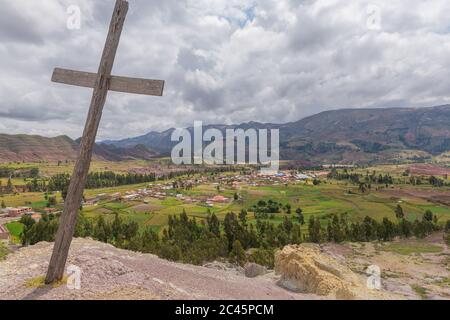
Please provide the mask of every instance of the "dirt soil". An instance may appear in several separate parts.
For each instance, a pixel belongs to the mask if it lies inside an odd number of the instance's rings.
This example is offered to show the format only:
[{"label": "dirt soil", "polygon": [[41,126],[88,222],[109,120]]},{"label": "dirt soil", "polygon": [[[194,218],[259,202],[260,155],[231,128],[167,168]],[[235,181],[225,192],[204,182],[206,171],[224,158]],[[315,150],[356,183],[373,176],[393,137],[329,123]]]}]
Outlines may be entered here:
[{"label": "dirt soil", "polygon": [[[382,286],[384,290],[401,296],[405,299],[450,299],[450,251],[448,246],[443,242],[442,233],[437,233],[423,240],[399,240],[389,243],[365,243],[329,244],[321,246],[325,252],[346,263],[355,273],[366,274],[368,266],[375,265],[381,269]],[[424,248],[436,252],[419,252]],[[418,290],[423,291],[422,295]]]},{"label": "dirt soil", "polygon": [[430,190],[423,189],[405,188],[400,189],[393,189],[383,190],[380,192],[387,193],[393,197],[404,198],[418,198],[429,201],[433,203],[444,204],[442,205],[450,206],[450,188],[444,188],[441,190],[432,189]]},{"label": "dirt soil", "polygon": [[118,249],[110,245],[87,239],[74,239],[71,248],[69,260],[67,265],[75,265],[81,269],[81,290],[71,290],[64,284],[57,287],[49,286],[39,287],[39,277],[45,275],[46,268],[51,254],[52,244],[43,242],[31,247],[23,248],[8,256],[6,260],[0,262],[0,299],[185,299],[316,299],[321,298],[287,291],[276,284],[277,278],[272,274],[257,278],[246,278],[242,273],[235,270],[221,270],[199,266],[188,265],[166,261],[150,254],[144,254]]},{"label": "dirt soil", "polygon": [[[42,286],[42,278],[45,274],[53,245],[45,242],[17,250],[0,263],[0,300],[5,299],[247,299],[251,300],[268,299],[324,299],[325,297],[313,294],[300,293],[287,290],[279,285],[281,276],[271,272],[255,278],[246,278],[241,268],[234,268],[219,262],[211,263],[206,266],[196,266],[170,262],[149,254],[143,254],[120,249],[89,239],[77,239],[73,240],[67,266],[73,265],[81,269],[81,289],[69,289],[66,284],[55,286]],[[381,267],[382,291],[394,294],[401,299],[450,299],[450,258],[448,246],[444,244],[441,233],[424,240],[401,240],[391,243],[362,243],[324,244],[319,246],[322,253],[329,256],[345,265],[363,279],[366,275],[367,266],[374,265]],[[413,252],[415,247],[439,249],[428,253]],[[391,249],[407,251],[400,253]]]},{"label": "dirt soil", "polygon": [[439,176],[450,175],[450,168],[437,166],[430,164],[415,164],[409,167],[411,174],[418,175],[430,175]]}]

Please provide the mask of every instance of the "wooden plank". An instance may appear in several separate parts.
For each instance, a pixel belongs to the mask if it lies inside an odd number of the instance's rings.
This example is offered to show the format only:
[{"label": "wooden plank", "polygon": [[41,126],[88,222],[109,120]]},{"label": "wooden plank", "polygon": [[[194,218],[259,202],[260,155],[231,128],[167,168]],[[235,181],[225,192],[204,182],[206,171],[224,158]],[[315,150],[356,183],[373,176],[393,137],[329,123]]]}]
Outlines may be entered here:
[{"label": "wooden plank", "polygon": [[164,80],[155,80],[136,78],[125,77],[115,76],[111,76],[110,83],[110,90],[120,92],[139,94],[148,95],[159,96],[163,96],[164,84]]},{"label": "wooden plank", "polygon": [[64,209],[59,221],[59,225],[51,258],[46,276],[45,283],[49,284],[62,279],[63,277],[70,246],[73,236],[84,189],[90,165],[97,132],[108,91],[108,80],[110,76],[128,8],[128,2],[123,0],[116,0],[116,2],[111,21],[108,34],[99,67],[92,97],[89,111],[80,145],[79,154],[70,181],[64,206]]},{"label": "wooden plank", "polygon": [[94,88],[97,77],[97,74],[93,73],[76,71],[67,69],[55,68],[52,77],[51,81],[53,82],[71,85],[90,88]]},{"label": "wooden plank", "polygon": [[[164,87],[164,80],[152,80],[139,78],[135,78],[115,76],[111,76],[109,79],[109,90],[119,92],[158,96],[162,96]],[[97,74],[89,72],[85,72],[59,68],[55,68],[52,77],[53,82],[84,87],[93,88],[97,77]]]}]

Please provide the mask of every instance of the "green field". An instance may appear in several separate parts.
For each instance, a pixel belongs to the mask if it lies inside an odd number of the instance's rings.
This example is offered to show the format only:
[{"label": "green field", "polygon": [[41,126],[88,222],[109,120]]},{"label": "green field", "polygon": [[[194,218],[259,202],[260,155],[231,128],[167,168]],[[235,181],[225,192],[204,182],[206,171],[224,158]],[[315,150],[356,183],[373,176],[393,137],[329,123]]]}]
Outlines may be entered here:
[{"label": "green field", "polygon": [[8,223],[6,226],[9,231],[12,238],[12,241],[15,243],[20,243],[20,235],[21,235],[23,231],[24,225],[19,222],[10,222],[12,223]]},{"label": "green field", "polygon": [[[94,206],[84,206],[83,211],[85,216],[93,218],[103,215],[108,219],[113,219],[116,212],[124,219],[138,222],[142,229],[149,227],[159,230],[167,224],[169,215],[179,214],[185,210],[188,215],[199,220],[206,218],[208,212],[213,212],[222,220],[229,211],[237,213],[244,209],[249,210],[248,220],[255,219],[251,209],[259,200],[271,200],[291,205],[292,209],[290,216],[295,217],[295,210],[301,207],[306,222],[310,216],[317,216],[326,221],[333,214],[346,214],[350,221],[362,221],[366,215],[380,221],[384,216],[395,222],[394,208],[400,203],[408,220],[420,219],[426,210],[431,210],[441,224],[450,219],[450,207],[421,194],[437,192],[441,195],[450,194],[450,187],[434,188],[429,185],[412,186],[404,184],[391,186],[378,190],[374,187],[371,191],[361,193],[357,186],[347,181],[330,180],[322,178],[322,183],[316,186],[311,183],[300,182],[256,187],[243,183],[237,190],[222,184],[219,192],[214,184],[210,182],[197,185],[188,190],[169,191],[164,201],[153,198],[138,201],[120,202],[101,202]],[[2,195],[0,199],[9,207],[30,206],[35,210],[43,209],[47,203],[43,193],[24,193],[16,195]],[[90,171],[100,171],[109,170],[117,172],[125,172],[133,168],[140,168],[161,163],[154,161],[100,162],[94,160]],[[15,168],[39,166],[41,176],[47,176],[72,170],[73,163],[9,164]],[[149,182],[137,185],[128,185],[109,188],[84,190],[85,198],[91,198],[102,193],[110,194],[119,192],[123,194],[127,191],[149,187]],[[406,167],[402,165],[388,165],[354,170],[362,174],[375,170],[379,173],[390,173],[396,179],[400,179]],[[231,199],[226,203],[218,203],[209,208],[202,202],[185,202],[176,198],[175,193],[181,193],[185,196],[201,199],[209,198],[219,194]],[[276,213],[269,221],[280,224],[288,213]],[[56,193],[58,208],[62,209],[62,201],[60,193]],[[239,193],[240,199],[236,201],[232,200],[235,193]],[[223,178],[231,173],[220,173]]]},{"label": "green field", "polygon": [[[107,171],[112,171],[118,173],[124,173],[128,172],[130,168],[140,168],[150,166],[157,164],[166,164],[168,160],[166,159],[156,159],[154,160],[132,160],[116,162],[106,161],[100,161],[96,160],[92,161],[90,168],[90,172]],[[55,162],[23,163],[19,162],[6,163],[2,163],[1,167],[10,168],[16,170],[36,168],[39,168],[40,176],[47,177],[62,173],[72,173],[75,161],[69,161],[67,162],[63,161],[59,163]],[[23,179],[14,179],[12,183],[23,184]],[[8,178],[1,178],[2,183],[6,183]]]},{"label": "green field", "polygon": [[393,252],[404,255],[408,255],[418,253],[438,253],[443,251],[443,248],[440,246],[434,245],[427,243],[419,242],[414,243],[392,243],[382,246],[381,250]]},{"label": "green field", "polygon": [[[146,202],[147,209],[138,207],[144,203],[140,201],[99,203],[95,206],[86,206],[83,211],[87,217],[96,217],[100,215],[107,215],[111,220],[116,212],[124,219],[136,221],[143,227],[149,226],[159,229],[165,225],[169,215],[180,214],[184,209],[190,217],[195,217],[199,220],[205,219],[209,211],[214,213],[222,220],[229,211],[237,213],[242,209],[249,210],[249,220],[254,220],[253,215],[250,208],[262,199],[266,200],[270,199],[285,204],[289,203],[292,207],[292,214],[278,213],[269,221],[281,223],[285,215],[295,217],[295,209],[300,207],[303,211],[306,222],[311,215],[322,217],[325,220],[333,214],[346,214],[351,221],[362,221],[366,215],[380,221],[384,216],[394,221],[396,220],[394,210],[398,203],[403,207],[407,219],[411,221],[421,218],[425,210],[430,210],[438,217],[438,221],[443,223],[450,218],[450,207],[430,202],[421,198],[401,198],[395,197],[386,192],[372,192],[364,194],[359,193],[356,187],[333,182],[314,186],[310,184],[291,184],[287,186],[281,186],[243,187],[239,190],[225,189],[218,193],[213,185],[199,185],[188,191],[180,191],[186,196],[203,196],[210,197],[219,194],[231,199],[236,191],[240,196],[241,200],[217,204],[210,208],[201,203],[187,203],[170,196],[163,200],[149,198]],[[137,189],[143,185],[97,190],[89,190],[89,194],[93,195],[97,193],[111,193],[126,190]]]}]

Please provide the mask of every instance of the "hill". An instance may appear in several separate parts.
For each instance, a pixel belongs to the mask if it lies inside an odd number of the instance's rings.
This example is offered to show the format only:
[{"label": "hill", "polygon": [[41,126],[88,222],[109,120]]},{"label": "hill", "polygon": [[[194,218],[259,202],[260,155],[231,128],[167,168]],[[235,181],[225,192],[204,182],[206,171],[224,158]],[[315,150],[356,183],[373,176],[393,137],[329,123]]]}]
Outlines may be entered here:
[{"label": "hill", "polygon": [[[216,128],[225,133],[225,129],[280,129],[280,155],[282,160],[301,160],[307,163],[372,163],[427,159],[450,151],[450,105],[425,108],[346,109],[327,111],[291,123],[281,124],[251,122],[234,125],[207,125],[203,129]],[[12,135],[0,134],[0,162],[21,161],[56,161],[76,158],[79,140],[73,140],[66,136],[51,138],[28,135]],[[158,156],[168,156],[176,142],[170,141],[173,128],[160,132],[152,131],[144,135],[115,141],[111,140],[101,142],[96,145],[94,152],[97,159],[116,161],[131,159],[146,159]],[[188,130],[192,133],[194,128],[190,127]]]},{"label": "hill", "polygon": [[[208,125],[203,129],[216,128],[222,131],[239,128],[245,129],[252,128],[258,129],[265,128],[269,129],[276,128],[280,129],[280,148],[281,158],[285,160],[300,160],[323,163],[361,163],[393,161],[404,159],[420,159],[443,153],[450,150],[450,105],[429,108],[399,108],[377,109],[346,109],[327,111],[291,123],[281,124],[250,122],[237,125]],[[176,144],[169,139],[174,129],[170,129],[160,133],[154,131],[142,136],[116,141],[107,141],[103,143],[123,147],[129,147],[140,144],[152,149],[162,155],[168,155],[172,147]],[[194,128],[187,128],[191,133]]]},{"label": "hill", "polygon": [[[27,162],[50,161],[57,161],[74,160],[76,159],[79,146],[79,140],[73,140],[67,136],[61,136],[50,138],[34,135],[24,135],[26,134],[14,135],[0,134],[0,162]],[[94,151],[94,158],[99,160],[118,161],[130,159],[147,159],[156,155],[156,153],[141,145],[136,145],[129,147],[117,147],[113,145],[100,144],[96,144]]]}]

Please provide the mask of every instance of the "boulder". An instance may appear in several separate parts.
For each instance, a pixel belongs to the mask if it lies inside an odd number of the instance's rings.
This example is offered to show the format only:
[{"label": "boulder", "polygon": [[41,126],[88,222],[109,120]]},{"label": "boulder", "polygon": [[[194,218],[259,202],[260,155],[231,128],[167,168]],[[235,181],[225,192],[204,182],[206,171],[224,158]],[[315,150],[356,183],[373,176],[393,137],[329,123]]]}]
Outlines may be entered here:
[{"label": "boulder", "polygon": [[308,244],[286,246],[275,253],[275,273],[282,275],[278,284],[289,290],[304,293],[310,293],[333,298],[346,300],[353,299],[384,299],[393,298],[380,291],[368,289],[366,285],[365,280],[357,275],[343,263],[324,253],[322,253],[318,245]]},{"label": "boulder", "polygon": [[255,263],[253,263],[249,262],[251,263],[246,263],[246,265],[244,267],[245,276],[251,278],[257,277],[258,276],[263,275],[267,273],[267,271],[265,267]]}]

